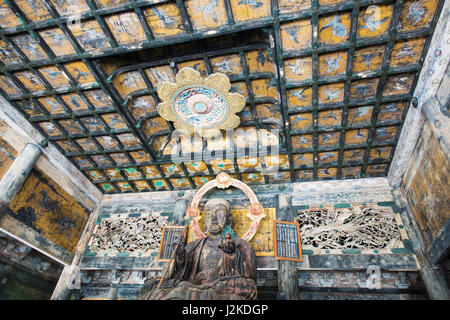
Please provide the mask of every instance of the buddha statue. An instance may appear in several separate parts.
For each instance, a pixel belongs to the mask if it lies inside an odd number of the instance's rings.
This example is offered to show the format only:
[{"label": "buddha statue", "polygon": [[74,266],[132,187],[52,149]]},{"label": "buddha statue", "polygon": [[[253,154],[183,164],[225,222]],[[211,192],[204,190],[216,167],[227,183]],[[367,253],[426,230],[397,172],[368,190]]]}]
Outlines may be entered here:
[{"label": "buddha statue", "polygon": [[185,240],[181,238],[175,254],[173,266],[169,276],[161,284],[160,288],[158,288],[159,279],[149,279],[143,284],[140,300],[237,300],[256,299],[257,292],[256,277],[256,259],[254,250],[249,243],[235,235],[232,229],[233,221],[228,202],[223,199],[211,199],[204,206],[205,218],[205,238],[194,240],[185,246]]}]

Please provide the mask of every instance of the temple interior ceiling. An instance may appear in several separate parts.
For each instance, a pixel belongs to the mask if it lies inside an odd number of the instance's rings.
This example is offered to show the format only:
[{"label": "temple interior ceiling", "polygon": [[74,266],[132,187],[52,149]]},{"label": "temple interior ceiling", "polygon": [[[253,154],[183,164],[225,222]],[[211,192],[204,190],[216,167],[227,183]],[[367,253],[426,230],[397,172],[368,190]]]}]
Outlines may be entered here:
[{"label": "temple interior ceiling", "polygon": [[[134,192],[198,188],[222,170],[250,185],[319,180],[383,177],[387,174],[443,1],[431,0],[381,0],[359,1],[319,0],[198,0],[176,1],[97,0],[0,0],[0,93],[16,109],[104,193]],[[231,91],[245,95],[246,107],[238,114],[241,122],[238,130],[220,139],[207,139],[195,136],[175,144],[173,124],[160,117],[156,109],[159,100],[156,89],[162,81],[175,81],[175,76],[182,67],[192,67],[205,76],[218,72],[226,74],[231,82]],[[233,150],[226,160],[221,154],[226,148]],[[279,152],[277,156],[264,151],[267,146]],[[180,163],[174,162],[174,154],[185,159]]]}]

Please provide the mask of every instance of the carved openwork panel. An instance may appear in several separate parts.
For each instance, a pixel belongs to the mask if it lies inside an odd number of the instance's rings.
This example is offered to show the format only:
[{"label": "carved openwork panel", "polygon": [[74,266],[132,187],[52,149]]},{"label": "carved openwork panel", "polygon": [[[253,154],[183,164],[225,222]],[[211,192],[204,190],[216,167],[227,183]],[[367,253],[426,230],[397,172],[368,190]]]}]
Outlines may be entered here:
[{"label": "carved openwork panel", "polygon": [[101,219],[99,223],[96,227],[93,235],[89,243],[89,255],[104,256],[118,256],[122,255],[129,256],[148,256],[157,251],[162,234],[163,227],[168,223],[168,216],[147,214],[138,216],[126,215],[117,215]]},{"label": "carved openwork panel", "polygon": [[376,250],[389,249],[404,248],[403,239],[406,233],[400,232],[399,225],[401,225],[400,217],[393,212],[389,207],[355,205],[347,208],[324,207],[326,208],[311,208],[304,210],[299,210],[297,219],[300,225],[302,243],[303,249],[324,249],[330,252],[330,250],[361,249],[378,249]]}]

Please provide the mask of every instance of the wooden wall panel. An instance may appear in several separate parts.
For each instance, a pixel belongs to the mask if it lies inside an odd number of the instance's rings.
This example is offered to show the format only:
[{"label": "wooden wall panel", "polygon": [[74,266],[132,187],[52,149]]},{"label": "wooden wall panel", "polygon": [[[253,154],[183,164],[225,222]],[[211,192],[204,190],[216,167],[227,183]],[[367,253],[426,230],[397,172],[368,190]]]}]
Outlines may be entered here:
[{"label": "wooden wall panel", "polygon": [[448,193],[450,186],[450,182],[448,174],[450,170],[450,161],[440,145],[438,140],[431,130],[427,122],[426,122],[412,158],[408,171],[406,172],[404,180],[401,186],[402,191],[408,201],[414,217],[424,239],[426,248],[429,247],[434,239],[447,222],[450,217],[450,204]]},{"label": "wooden wall panel", "polygon": [[[19,192],[15,197],[6,210],[7,214],[18,220],[55,244],[73,254],[87,220],[89,211],[72,197],[62,188],[57,184],[47,175],[38,170],[33,169]],[[14,233],[14,229],[9,231]]]}]

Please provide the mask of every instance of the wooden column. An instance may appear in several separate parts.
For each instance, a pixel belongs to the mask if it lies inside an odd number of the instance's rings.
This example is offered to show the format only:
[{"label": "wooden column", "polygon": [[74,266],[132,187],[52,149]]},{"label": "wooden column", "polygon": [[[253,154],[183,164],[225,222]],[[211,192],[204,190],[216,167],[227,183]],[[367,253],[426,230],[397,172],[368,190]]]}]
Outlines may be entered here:
[{"label": "wooden column", "polygon": [[13,162],[3,177],[0,182],[0,206],[6,206],[11,202],[22,186],[29,173],[33,167],[36,162],[42,151],[38,145],[30,143],[27,143],[23,150],[19,155]]},{"label": "wooden column", "polygon": [[77,287],[77,281],[81,281],[81,274],[78,279],[78,266],[72,265],[66,265],[63,270],[61,274],[57,284],[51,297],[51,300],[66,300],[70,299],[70,294],[71,296],[72,289]]},{"label": "wooden column", "polygon": [[450,298],[448,287],[447,287],[444,274],[442,272],[439,268],[432,268],[429,262],[427,257],[420,251],[416,252],[417,259],[420,266],[419,272],[424,283],[428,294],[429,298],[433,300],[449,300]]},{"label": "wooden column", "polygon": [[[287,261],[279,260],[278,263],[278,289],[277,298],[283,300],[299,300],[299,287],[298,282],[297,263],[294,261]],[[280,194],[278,197],[277,220],[284,221],[292,222],[293,218],[291,208],[291,195],[287,194]]]},{"label": "wooden column", "polygon": [[89,241],[95,226],[97,220],[101,205],[101,203],[99,203],[90,215],[88,220],[86,224],[82,235],[78,243],[71,265],[65,266],[52,295],[51,300],[65,300],[69,299],[73,289],[77,289],[77,281],[81,282],[81,276],[79,268],[80,263],[87,245]]}]

